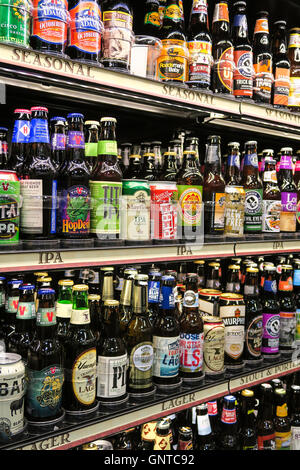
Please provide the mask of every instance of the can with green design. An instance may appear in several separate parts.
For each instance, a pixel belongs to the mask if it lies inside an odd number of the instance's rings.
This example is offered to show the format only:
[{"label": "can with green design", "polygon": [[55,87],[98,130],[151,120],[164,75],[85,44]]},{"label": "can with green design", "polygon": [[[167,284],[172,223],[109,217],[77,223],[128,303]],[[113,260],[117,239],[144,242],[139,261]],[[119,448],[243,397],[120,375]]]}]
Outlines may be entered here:
[{"label": "can with green design", "polygon": [[150,242],[150,190],[149,183],[145,180],[123,180],[122,185],[122,198],[120,215],[121,213],[121,230],[120,235],[121,239],[126,240],[126,244],[133,244],[140,243],[145,244]]},{"label": "can with green design", "polygon": [[0,42],[15,44],[26,47],[29,47],[29,42],[31,30],[31,16],[32,4],[30,0],[0,0]]},{"label": "can with green design", "polygon": [[17,245],[19,242],[19,213],[21,196],[20,198],[20,183],[15,171],[1,170],[0,173],[0,246],[7,245]]}]

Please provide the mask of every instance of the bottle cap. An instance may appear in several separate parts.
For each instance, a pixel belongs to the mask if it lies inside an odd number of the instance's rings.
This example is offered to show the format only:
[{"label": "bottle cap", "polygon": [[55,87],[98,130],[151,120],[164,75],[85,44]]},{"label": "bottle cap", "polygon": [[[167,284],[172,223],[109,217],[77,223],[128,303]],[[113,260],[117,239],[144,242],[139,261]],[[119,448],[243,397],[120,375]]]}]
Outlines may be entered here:
[{"label": "bottle cap", "polygon": [[14,113],[22,113],[31,114],[31,110],[19,108],[18,108],[14,110]]},{"label": "bottle cap", "polygon": [[47,113],[48,113],[48,108],[44,107],[36,106],[35,107],[31,107],[31,112],[39,111],[43,111]]},{"label": "bottle cap", "polygon": [[74,285],[74,281],[70,279],[63,279],[58,281],[58,285],[65,286],[72,286]]},{"label": "bottle cap", "polygon": [[70,119],[74,117],[78,117],[83,119],[84,118],[83,114],[79,113],[70,113],[67,115],[67,119]]}]

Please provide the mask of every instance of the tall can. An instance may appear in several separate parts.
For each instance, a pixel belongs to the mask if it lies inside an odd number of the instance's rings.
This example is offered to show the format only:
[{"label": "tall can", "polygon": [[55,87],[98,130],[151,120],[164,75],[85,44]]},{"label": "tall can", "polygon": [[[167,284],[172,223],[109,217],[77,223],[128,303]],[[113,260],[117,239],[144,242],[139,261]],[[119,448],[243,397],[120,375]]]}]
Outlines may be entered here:
[{"label": "tall can", "polygon": [[160,242],[168,241],[177,239],[177,210],[178,192],[176,182],[150,182],[151,206],[151,239]]},{"label": "tall can", "polygon": [[146,243],[150,241],[150,194],[149,183],[145,180],[122,180],[122,193],[120,217],[120,238],[126,241],[127,244]]},{"label": "tall can", "polygon": [[239,370],[243,368],[244,364],[243,357],[245,333],[245,303],[242,295],[231,293],[223,293],[220,297],[220,318],[223,320],[225,328],[225,350],[224,363],[227,369]]},{"label": "tall can", "polygon": [[203,363],[204,373],[207,375],[211,375],[215,376],[223,373],[225,369],[224,366],[224,357],[225,335],[225,328],[224,323],[222,319],[218,317],[208,316],[202,317],[204,324],[204,346]]},{"label": "tall can", "polygon": [[25,429],[24,410],[25,382],[25,366],[20,355],[9,353],[0,353],[0,430],[0,442],[4,442],[11,438],[15,435],[20,433]]},{"label": "tall can", "polygon": [[243,186],[225,186],[225,228],[224,232],[226,237],[231,238],[243,238],[244,234],[244,227],[245,205],[245,191]]},{"label": "tall can", "polygon": [[19,211],[21,198],[20,197],[20,183],[15,171],[1,170],[0,173],[0,245],[17,245],[19,242]]}]

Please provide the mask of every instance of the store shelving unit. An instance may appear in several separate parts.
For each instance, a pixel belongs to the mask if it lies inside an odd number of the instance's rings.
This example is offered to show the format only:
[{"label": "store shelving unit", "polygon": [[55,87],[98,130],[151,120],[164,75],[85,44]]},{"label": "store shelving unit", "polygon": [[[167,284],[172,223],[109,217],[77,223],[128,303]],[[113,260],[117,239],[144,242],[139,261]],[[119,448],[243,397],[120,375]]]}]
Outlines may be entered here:
[{"label": "store shelving unit", "polygon": [[[27,92],[35,92],[40,100],[53,98],[67,102],[69,107],[79,103],[86,109],[90,106],[99,107],[109,105],[121,110],[132,110],[154,119],[162,115],[194,123],[199,126],[206,126],[225,130],[230,127],[243,131],[294,141],[295,145],[300,138],[300,115],[254,104],[240,102],[231,98],[190,90],[184,87],[164,84],[155,81],[114,72],[63,58],[54,57],[17,47],[0,44],[0,80],[3,104],[12,89],[25,96]],[[254,370],[245,368],[241,373],[233,376],[227,374],[222,379],[206,380],[199,387],[189,388],[181,387],[179,391],[166,395],[157,394],[151,402],[140,404],[128,403],[125,408],[107,411],[101,410],[91,419],[73,424],[63,423],[61,429],[39,432],[38,436],[25,433],[17,440],[1,444],[0,449],[68,449],[81,444],[116,433],[122,430],[184,409],[223,395],[300,370],[299,359],[281,358],[277,364],[263,364]],[[48,270],[139,263],[178,261],[251,255],[300,252],[300,239],[283,239],[279,237],[273,240],[244,241],[228,242],[222,240],[202,245],[160,245],[132,247],[67,249],[63,248],[36,250],[0,250],[0,272],[18,272],[44,269]]]}]

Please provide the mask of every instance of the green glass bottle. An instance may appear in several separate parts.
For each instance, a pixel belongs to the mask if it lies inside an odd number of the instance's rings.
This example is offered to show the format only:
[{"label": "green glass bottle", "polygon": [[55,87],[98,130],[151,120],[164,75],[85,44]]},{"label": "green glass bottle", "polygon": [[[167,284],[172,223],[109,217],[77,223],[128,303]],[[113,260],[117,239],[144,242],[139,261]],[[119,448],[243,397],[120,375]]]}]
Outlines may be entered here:
[{"label": "green glass bottle", "polygon": [[72,288],[75,282],[70,279],[63,279],[58,281],[58,297],[56,305],[56,311],[57,325],[56,334],[59,341],[62,345],[64,345],[66,338],[71,316],[72,306]]}]

